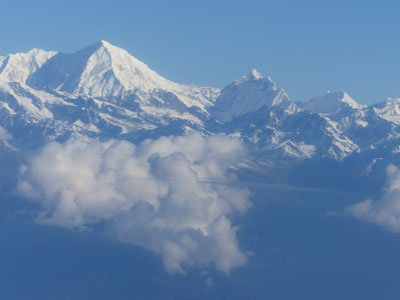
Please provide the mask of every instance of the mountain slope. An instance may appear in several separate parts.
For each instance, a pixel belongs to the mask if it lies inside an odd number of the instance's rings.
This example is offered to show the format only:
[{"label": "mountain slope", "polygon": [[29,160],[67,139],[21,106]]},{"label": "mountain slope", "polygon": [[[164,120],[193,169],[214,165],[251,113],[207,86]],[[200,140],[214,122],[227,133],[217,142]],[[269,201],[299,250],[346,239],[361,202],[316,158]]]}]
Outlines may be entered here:
[{"label": "mountain slope", "polygon": [[290,99],[284,90],[277,87],[275,83],[269,77],[265,78],[259,74],[256,70],[252,70],[252,71],[240,79],[234,81],[228,86],[221,90],[221,94],[214,104],[216,105],[210,109],[214,118],[222,122],[229,122],[235,117],[246,114],[246,113],[256,111],[264,105],[269,106],[279,106],[288,110],[288,111],[295,112],[298,110],[295,104]]},{"label": "mountain slope", "polygon": [[293,102],[283,89],[279,88],[269,77],[263,77],[255,70],[222,89],[174,83],[159,75],[145,64],[125,51],[104,41],[100,42],[71,54],[44,51],[35,49],[25,54],[14,54],[0,58],[0,125],[10,133],[15,150],[36,149],[51,140],[63,141],[72,136],[87,141],[115,138],[138,142],[144,139],[162,136],[179,135],[194,131],[207,135],[218,134],[237,136],[247,145],[253,163],[268,162],[274,164],[283,161],[295,161],[329,159],[339,162],[359,157],[368,164],[379,159],[385,153],[389,153],[392,161],[399,155],[400,125],[400,103],[398,99],[391,99],[368,107],[357,103],[346,92],[330,92],[304,103]]},{"label": "mountain slope", "polygon": [[55,55],[58,53],[54,51],[46,51],[38,49],[33,49],[26,53],[21,53],[11,54],[4,57],[0,57],[0,81],[9,82],[14,82],[25,83],[28,77],[40,68],[46,62]]},{"label": "mountain slope", "polygon": [[105,41],[101,41],[84,49],[72,54],[67,54],[59,53],[46,62],[38,71],[31,75],[28,80],[28,84],[37,89],[47,89],[74,94],[102,98],[123,96],[129,94],[139,91],[147,94],[161,90],[173,93],[188,107],[195,106],[201,107],[210,106],[213,101],[219,93],[219,89],[183,85],[172,82],[159,75],[142,62],[137,59],[121,48],[116,47]]},{"label": "mountain slope", "polygon": [[323,114],[334,114],[339,112],[343,109],[349,108],[356,109],[360,109],[364,107],[358,103],[353,99],[345,92],[328,92],[322,96],[316,97],[306,102],[299,104],[305,110]]}]

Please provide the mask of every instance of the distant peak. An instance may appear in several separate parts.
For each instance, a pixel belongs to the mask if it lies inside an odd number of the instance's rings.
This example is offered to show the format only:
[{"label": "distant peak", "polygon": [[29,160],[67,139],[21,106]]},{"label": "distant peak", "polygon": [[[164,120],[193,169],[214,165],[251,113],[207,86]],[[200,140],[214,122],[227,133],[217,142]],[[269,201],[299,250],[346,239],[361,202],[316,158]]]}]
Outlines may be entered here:
[{"label": "distant peak", "polygon": [[347,92],[343,91],[337,91],[333,92],[331,91],[327,91],[324,97],[325,101],[338,101],[346,103],[350,105],[350,106],[354,108],[358,107],[362,107],[362,105],[357,103]]},{"label": "distant peak", "polygon": [[102,49],[120,49],[120,48],[115,46],[108,42],[104,40],[101,40],[83,49],[80,51],[84,50],[97,51],[95,50]]},{"label": "distant peak", "polygon": [[257,80],[263,78],[263,77],[256,69],[252,69],[246,76],[247,77],[250,79]]},{"label": "distant peak", "polygon": [[334,93],[337,97],[339,101],[346,103],[352,107],[355,108],[360,108],[364,106],[360,104],[355,101],[347,92],[343,91],[339,91]]},{"label": "distant peak", "polygon": [[112,47],[111,43],[108,42],[104,40],[99,40],[99,41],[91,45],[94,46],[107,46],[111,45]]},{"label": "distant peak", "polygon": [[328,96],[328,95],[337,97],[338,98],[343,98],[350,97],[348,93],[344,91],[327,91],[325,95]]},{"label": "distant peak", "polygon": [[[246,82],[256,81],[261,79],[265,79],[256,69],[252,69],[252,70],[240,79],[234,81],[234,84],[240,84]],[[268,77],[269,78],[265,78],[272,83],[273,83],[271,79]]]},{"label": "distant peak", "polygon": [[391,104],[396,104],[400,103],[400,98],[393,98],[389,97],[385,99],[385,102]]},{"label": "distant peak", "polygon": [[103,40],[98,41],[98,42],[69,55],[76,56],[80,56],[84,62],[90,58],[90,57],[96,53],[100,55],[101,56],[102,55],[98,53],[102,53],[104,52],[108,53],[108,55],[112,56],[129,55],[125,50],[119,47],[115,46],[108,42],[104,40]]},{"label": "distant peak", "polygon": [[319,113],[328,114],[338,113],[343,107],[350,107],[354,109],[360,109],[365,106],[357,103],[354,99],[350,97],[348,93],[344,91],[337,91],[333,92],[328,90],[324,95],[313,98],[307,102],[302,105],[305,110],[307,110]]},{"label": "distant peak", "polygon": [[102,46],[107,47],[105,48],[112,47],[117,47],[108,42],[104,40],[100,40],[98,43]]},{"label": "distant peak", "polygon": [[339,101],[347,104],[353,108],[362,108],[363,106],[355,101],[347,92],[343,91],[338,91],[336,92],[328,92],[326,95],[327,100],[335,101]]}]

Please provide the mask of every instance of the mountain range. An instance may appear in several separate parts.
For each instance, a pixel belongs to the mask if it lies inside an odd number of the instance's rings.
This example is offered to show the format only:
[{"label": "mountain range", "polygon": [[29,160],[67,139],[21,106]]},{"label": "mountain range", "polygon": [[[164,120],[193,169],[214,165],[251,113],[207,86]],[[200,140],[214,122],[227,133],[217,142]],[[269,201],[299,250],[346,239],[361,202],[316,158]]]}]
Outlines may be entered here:
[{"label": "mountain range", "polygon": [[[398,164],[400,152],[400,99],[389,99],[369,106],[358,103],[345,92],[329,92],[305,102],[293,102],[287,93],[272,80],[253,70],[222,89],[175,83],[161,76],[126,51],[105,41],[101,41],[72,54],[34,49],[26,53],[11,54],[0,58],[0,127],[8,134],[5,138],[0,133],[0,160],[4,170],[14,170],[23,153],[35,151],[51,140],[62,142],[71,137],[90,142],[95,140],[120,139],[138,143],[145,139],[196,132],[206,135],[221,134],[240,138],[246,145],[250,157],[241,167],[252,172],[267,174],[275,180],[282,169],[303,168],[302,175],[314,164],[323,165],[347,166],[344,170],[361,178],[371,174],[381,164],[382,168],[390,163]],[[7,178],[11,173],[4,171]]]}]

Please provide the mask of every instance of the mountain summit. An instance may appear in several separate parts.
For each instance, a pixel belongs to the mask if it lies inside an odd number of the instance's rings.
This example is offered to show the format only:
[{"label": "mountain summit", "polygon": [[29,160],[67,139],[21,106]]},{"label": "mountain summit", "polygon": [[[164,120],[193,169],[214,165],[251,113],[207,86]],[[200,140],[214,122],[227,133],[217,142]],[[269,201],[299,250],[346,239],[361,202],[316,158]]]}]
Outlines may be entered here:
[{"label": "mountain summit", "polygon": [[318,113],[327,114],[332,114],[337,113],[343,109],[348,108],[355,109],[359,109],[365,107],[358,103],[353,99],[345,92],[342,91],[338,92],[332,92],[328,91],[325,95],[313,98],[306,102],[301,104],[302,108],[306,110]]},{"label": "mountain summit", "polygon": [[123,49],[116,47],[105,41],[101,41],[97,43],[72,54],[59,53],[49,60],[35,73],[28,80],[29,85],[41,89],[50,89],[62,91],[71,94],[83,94],[95,97],[103,97],[121,95],[124,91],[133,90],[136,88],[147,91],[156,87],[160,88],[166,80],[151,70],[143,63],[132,56]]},{"label": "mountain summit", "polygon": [[121,96],[138,91],[148,93],[158,90],[162,90],[176,94],[188,107],[198,104],[209,105],[209,101],[214,99],[219,90],[210,88],[201,88],[194,86],[188,86],[169,81],[152,70],[144,63],[132,56],[128,52],[105,41],[101,41],[93,45],[71,54],[59,53],[50,59],[36,72],[29,77],[28,84],[36,89],[55,90],[62,92],[100,98]]},{"label": "mountain summit", "polygon": [[126,51],[105,41],[100,42],[70,54],[34,49],[26,53],[11,54],[0,58],[0,125],[11,138],[6,142],[16,149],[36,149],[49,141],[64,141],[70,137],[88,141],[114,139],[123,139],[136,143],[145,139],[163,136],[180,135],[194,131],[206,135],[219,134],[239,137],[248,147],[251,160],[259,162],[325,158],[342,161],[351,157],[360,157],[366,161],[384,157],[398,157],[400,138],[400,103],[397,98],[366,107],[356,102],[346,92],[330,92],[304,103],[293,102],[284,90],[278,86],[271,78],[263,76],[255,69],[222,89],[175,83],[161,76]]},{"label": "mountain summit", "polygon": [[263,77],[256,69],[252,69],[248,74],[244,76],[240,79],[239,80],[235,80],[235,82],[239,84],[239,83],[247,81],[250,81],[262,79]]},{"label": "mountain summit", "polygon": [[54,51],[46,51],[38,49],[33,49],[26,53],[22,53],[10,54],[4,57],[0,57],[0,81],[7,82],[12,82],[25,83],[28,77],[33,73],[39,69],[46,61],[58,53]]},{"label": "mountain summit", "polygon": [[276,83],[268,77],[266,78],[261,75],[257,70],[254,69],[240,79],[235,80],[221,91],[221,95],[216,101],[215,105],[212,109],[212,113],[215,118],[221,122],[229,122],[235,117],[251,112],[256,111],[264,105],[268,107],[277,106],[294,111],[297,109],[295,104],[291,101],[289,97],[283,89],[277,87]]}]

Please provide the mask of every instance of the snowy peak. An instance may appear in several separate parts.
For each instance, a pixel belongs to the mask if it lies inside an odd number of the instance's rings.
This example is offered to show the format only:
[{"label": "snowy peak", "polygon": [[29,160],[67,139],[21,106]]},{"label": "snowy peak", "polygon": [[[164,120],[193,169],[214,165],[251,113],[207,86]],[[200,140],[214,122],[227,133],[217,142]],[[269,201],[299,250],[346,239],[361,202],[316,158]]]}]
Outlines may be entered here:
[{"label": "snowy peak", "polygon": [[366,107],[358,103],[353,99],[345,92],[342,91],[338,92],[328,92],[324,95],[313,98],[305,103],[300,104],[303,109],[309,111],[317,113],[326,114],[334,114],[339,112],[343,109],[349,108],[356,109],[360,109]]},{"label": "snowy peak", "polygon": [[112,45],[105,41],[101,41],[93,45],[74,53],[70,54],[59,53],[50,59],[36,72],[28,78],[28,84],[37,89],[48,90],[53,90],[70,94],[85,95],[85,96],[102,98],[122,96],[136,92],[149,95],[161,91],[173,93],[188,107],[199,106],[203,111],[205,106],[210,106],[219,94],[219,89],[178,84],[168,80],[161,76],[151,69],[144,63],[132,56],[125,50]]},{"label": "snowy peak", "polygon": [[237,84],[239,84],[244,82],[258,80],[264,78],[256,69],[252,69],[249,73],[242,77],[241,79],[233,81]]},{"label": "snowy peak", "polygon": [[375,114],[381,118],[398,125],[400,125],[400,98],[392,99],[394,98],[387,98],[386,101],[371,106]]},{"label": "snowy peak", "polygon": [[137,89],[146,91],[156,88],[161,88],[167,80],[163,78],[149,68],[142,62],[131,56],[128,52],[105,41],[101,41],[97,43],[72,54],[59,53],[51,59],[40,69],[29,78],[29,84],[36,88],[57,90],[71,94],[82,94],[95,97],[104,97],[120,95],[127,91]]},{"label": "snowy peak", "polygon": [[[220,133],[239,137],[246,143],[255,159],[283,158],[292,157],[298,159],[324,157],[340,160],[359,152],[368,155],[391,150],[397,157],[400,132],[400,99],[392,99],[367,107],[359,104],[344,92],[330,92],[300,104],[292,102],[287,94],[271,78],[263,76],[255,69],[221,89],[180,84],[168,80],[158,74],[126,51],[105,41],[100,41],[95,44],[71,54],[52,52],[34,49],[26,53],[11,54],[0,58],[0,123],[13,137],[16,147],[34,147],[47,140],[62,140],[70,136],[89,141],[98,138],[122,138],[137,142],[143,139],[166,135],[179,135],[191,131],[198,131],[203,134]],[[388,150],[384,150],[387,143],[393,146]],[[225,124],[215,124],[215,120]]]},{"label": "snowy peak", "polygon": [[274,89],[277,89],[276,83],[269,77],[265,77],[260,74],[256,69],[252,69],[250,72],[245,75],[240,79],[234,80],[232,84],[235,85],[240,85],[245,83],[249,83],[257,81],[261,81],[268,84],[269,85]]},{"label": "snowy peak", "polygon": [[93,45],[71,54],[60,53],[56,55],[45,64],[29,78],[28,83],[35,88],[56,90],[73,94],[84,94],[92,96],[103,97],[120,93],[124,87],[120,82],[114,72],[112,55],[117,56],[120,51],[122,55],[129,56],[123,52],[124,50],[115,47],[105,41],[101,41]]},{"label": "snowy peak", "polygon": [[108,42],[104,40],[101,40],[94,45],[97,45],[100,47],[98,48],[103,47],[110,49],[114,48],[117,49],[122,50],[124,49],[115,46]]},{"label": "snowy peak", "polygon": [[0,57],[0,81],[7,82],[16,82],[24,84],[29,76],[36,71],[48,60],[52,57],[57,54],[57,52],[51,51],[46,51],[38,49],[33,49],[26,53],[22,53],[10,54],[4,57]]},{"label": "snowy peak", "polygon": [[257,80],[263,78],[263,77],[256,69],[252,69],[247,75],[247,77],[252,79],[253,80]]},{"label": "snowy peak", "polygon": [[291,101],[289,97],[283,89],[278,88],[274,81],[272,81],[269,77],[265,78],[254,69],[252,71],[240,79],[236,80],[221,91],[220,97],[216,100],[215,105],[212,110],[212,116],[221,122],[229,122],[235,117],[251,112],[256,111],[265,105],[265,106],[269,107],[278,105],[290,111],[296,111],[296,105]]}]

